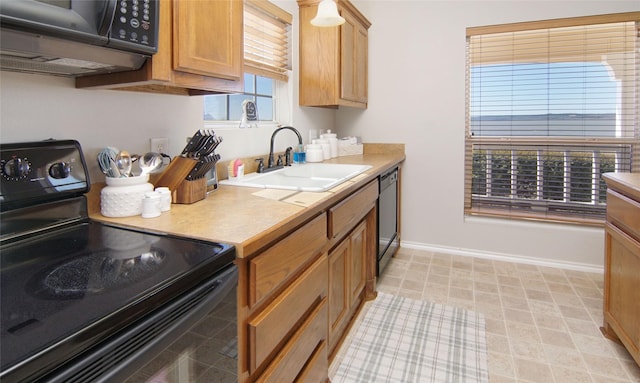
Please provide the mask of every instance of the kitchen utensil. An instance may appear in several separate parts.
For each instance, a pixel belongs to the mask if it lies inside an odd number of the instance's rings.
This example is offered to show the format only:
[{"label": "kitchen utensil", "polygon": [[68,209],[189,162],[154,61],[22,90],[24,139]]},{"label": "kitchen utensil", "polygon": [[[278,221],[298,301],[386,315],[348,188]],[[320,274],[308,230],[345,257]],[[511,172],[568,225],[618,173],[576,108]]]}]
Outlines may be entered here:
[{"label": "kitchen utensil", "polygon": [[194,154],[194,158],[198,159],[202,158],[208,154],[211,147],[212,149],[214,141],[216,138],[214,134],[213,136],[209,136],[205,137],[202,141],[202,143],[198,149]]},{"label": "kitchen utensil", "polygon": [[205,146],[210,141],[210,137],[215,137],[215,132],[211,129],[200,129],[193,135],[183,150],[181,154],[182,157],[191,158],[196,158],[198,154],[201,156],[203,155]]},{"label": "kitchen utensil", "polygon": [[99,152],[97,156],[97,161],[102,172],[108,177],[116,178],[121,176],[115,163],[115,158],[119,150],[115,148],[111,147],[106,147]]},{"label": "kitchen utensil", "polygon": [[209,152],[204,155],[207,155],[213,153],[215,150],[223,140],[223,138],[218,136],[217,135],[215,140]]},{"label": "kitchen utensil", "polygon": [[202,130],[198,130],[190,139],[186,146],[184,148],[181,154],[182,157],[189,157],[189,155],[197,146],[201,138],[203,137]]},{"label": "kitchen utensil", "polygon": [[129,177],[130,175],[132,164],[132,159],[130,154],[126,150],[121,150],[117,155],[115,159],[116,164],[117,168],[120,173],[121,177]]},{"label": "kitchen utensil", "polygon": [[212,154],[201,159],[191,171],[185,179],[189,181],[199,179],[205,176],[217,163],[221,157],[219,154]]},{"label": "kitchen utensil", "polygon": [[149,152],[138,158],[138,165],[141,171],[140,175],[148,174],[153,173],[162,167],[163,163],[163,156],[159,153],[153,152]]}]

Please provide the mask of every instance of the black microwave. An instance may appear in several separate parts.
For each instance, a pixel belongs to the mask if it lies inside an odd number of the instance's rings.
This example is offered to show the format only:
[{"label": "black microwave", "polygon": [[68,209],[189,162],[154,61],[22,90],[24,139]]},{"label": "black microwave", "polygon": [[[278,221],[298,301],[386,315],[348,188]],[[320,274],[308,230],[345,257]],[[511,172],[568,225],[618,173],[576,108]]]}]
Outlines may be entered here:
[{"label": "black microwave", "polygon": [[78,66],[79,73],[67,73],[73,75],[136,69],[142,65],[146,58],[157,52],[158,34],[159,0],[1,0],[0,5],[0,20],[2,44],[2,69],[12,70],[27,65],[13,61],[30,61],[33,66],[51,66],[53,71],[56,65],[63,66]]}]

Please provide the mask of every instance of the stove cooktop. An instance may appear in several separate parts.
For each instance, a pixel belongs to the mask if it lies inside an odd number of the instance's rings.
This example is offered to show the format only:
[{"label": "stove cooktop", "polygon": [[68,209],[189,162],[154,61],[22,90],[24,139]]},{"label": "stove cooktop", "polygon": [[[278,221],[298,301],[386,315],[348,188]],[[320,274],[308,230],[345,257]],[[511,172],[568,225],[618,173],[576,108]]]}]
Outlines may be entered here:
[{"label": "stove cooktop", "polygon": [[23,363],[33,363],[38,368],[54,365],[105,339],[117,329],[123,328],[155,307],[170,300],[203,281],[234,261],[235,253],[232,246],[144,233],[89,221],[3,245],[0,249],[1,259],[0,292],[1,296],[0,341],[1,374]]}]

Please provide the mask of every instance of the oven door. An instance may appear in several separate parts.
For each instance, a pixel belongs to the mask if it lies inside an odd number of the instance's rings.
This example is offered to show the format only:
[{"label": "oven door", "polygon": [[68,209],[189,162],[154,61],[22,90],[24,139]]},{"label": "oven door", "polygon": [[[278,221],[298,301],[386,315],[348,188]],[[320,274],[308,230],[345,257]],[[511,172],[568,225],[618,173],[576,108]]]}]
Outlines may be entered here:
[{"label": "oven door", "polygon": [[191,382],[197,381],[220,382],[237,382],[237,294],[238,275],[237,266],[231,264],[228,268],[189,292],[169,303],[82,355],[79,360],[44,378],[47,382]]}]

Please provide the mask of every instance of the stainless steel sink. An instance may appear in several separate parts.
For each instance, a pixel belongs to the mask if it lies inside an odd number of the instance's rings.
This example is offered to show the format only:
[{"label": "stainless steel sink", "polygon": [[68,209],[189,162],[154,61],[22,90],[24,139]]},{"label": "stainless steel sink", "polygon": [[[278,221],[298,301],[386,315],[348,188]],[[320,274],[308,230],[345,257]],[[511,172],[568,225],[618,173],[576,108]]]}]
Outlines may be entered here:
[{"label": "stainless steel sink", "polygon": [[295,165],[267,173],[250,173],[241,178],[225,180],[219,182],[225,185],[241,186],[259,188],[267,188],[319,192],[326,191],[362,173],[371,168],[370,165],[336,164],[321,163],[309,163],[303,164]]}]

